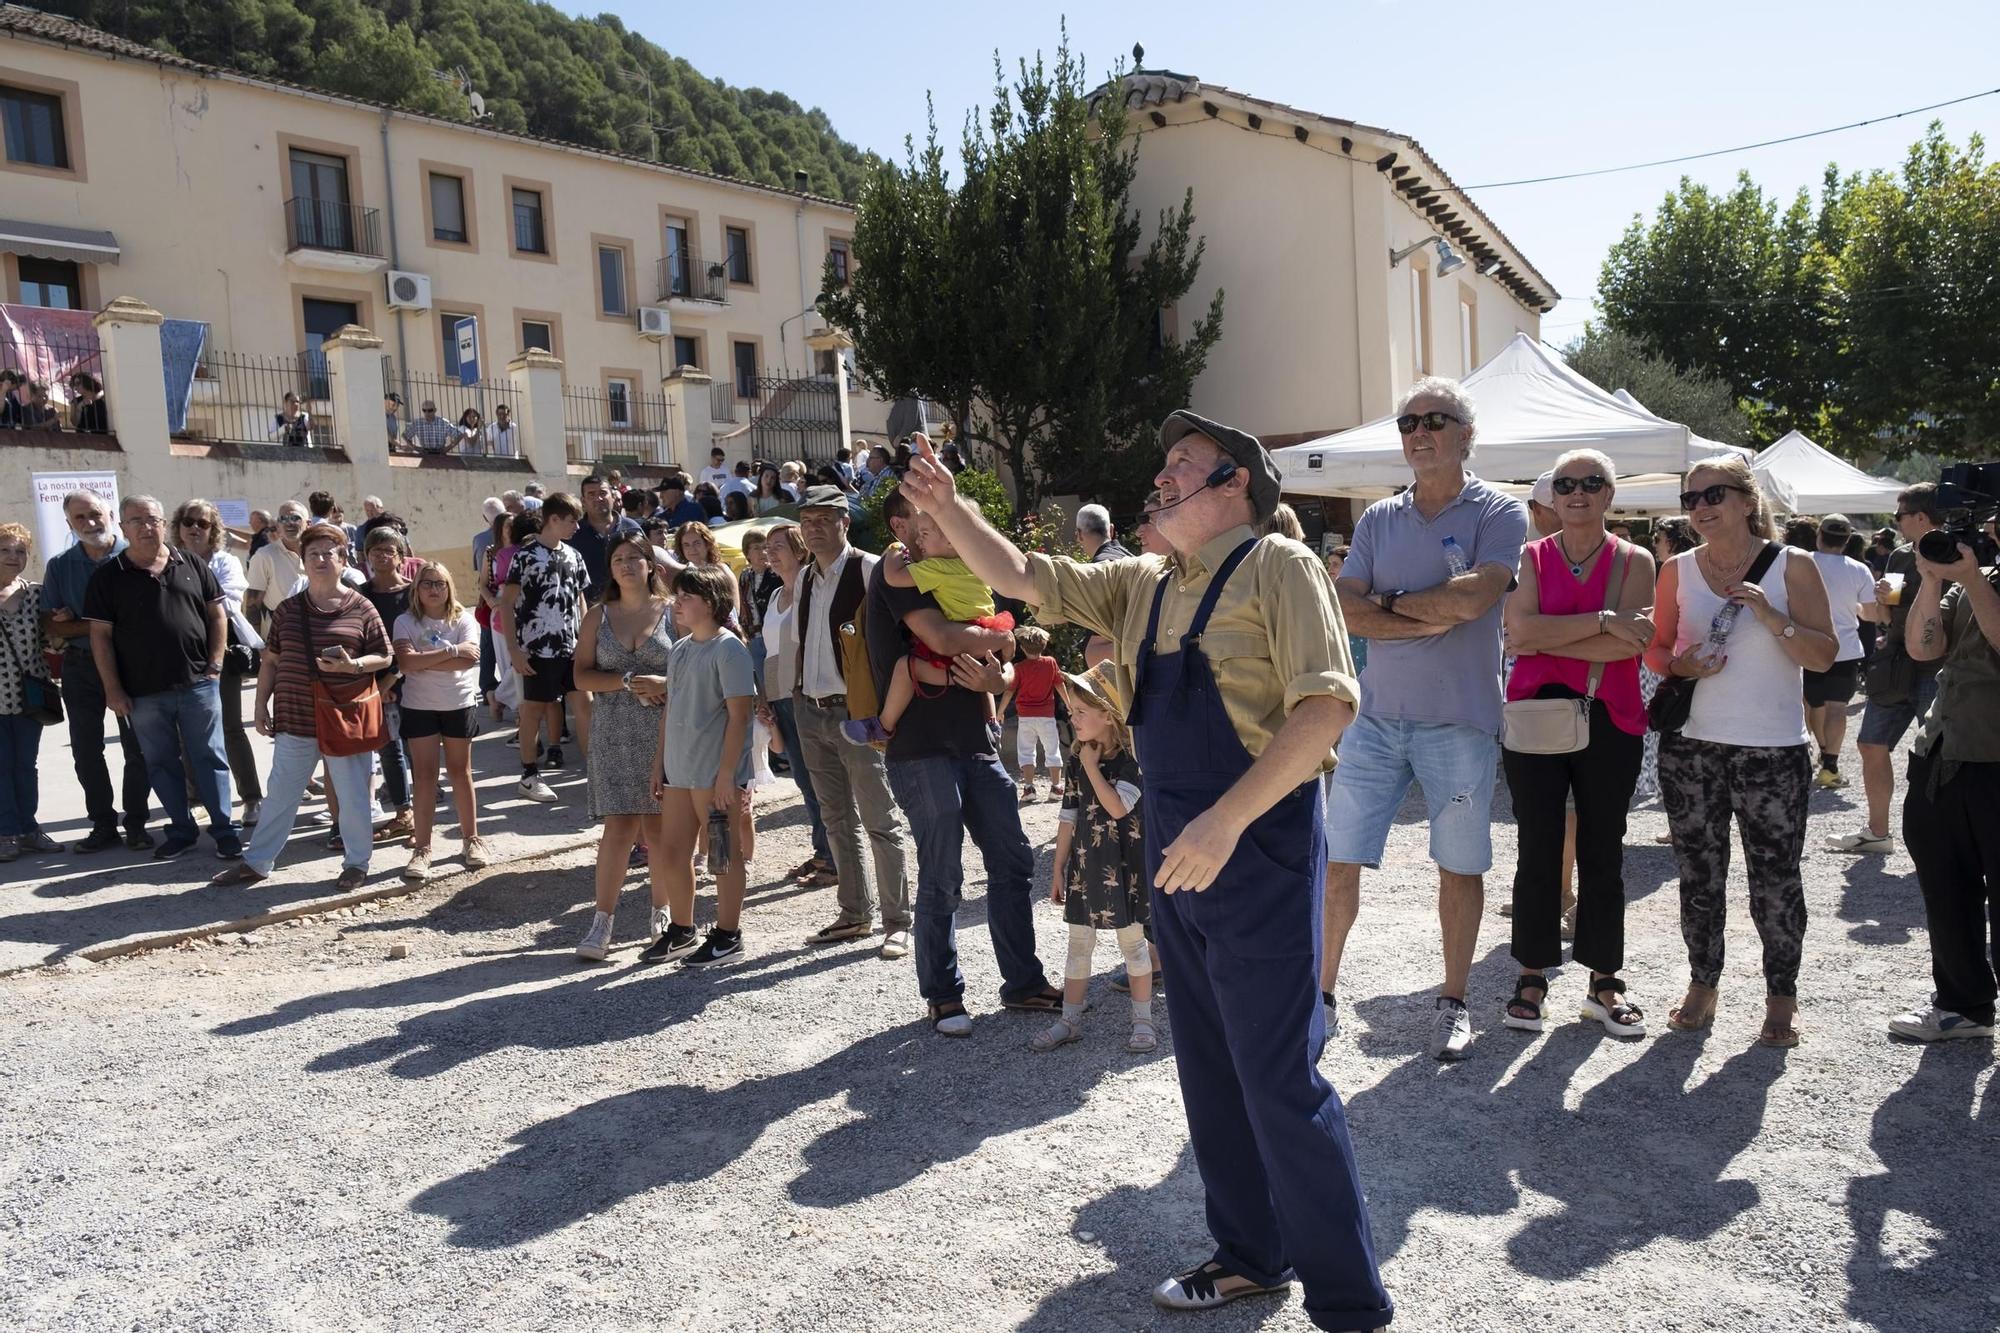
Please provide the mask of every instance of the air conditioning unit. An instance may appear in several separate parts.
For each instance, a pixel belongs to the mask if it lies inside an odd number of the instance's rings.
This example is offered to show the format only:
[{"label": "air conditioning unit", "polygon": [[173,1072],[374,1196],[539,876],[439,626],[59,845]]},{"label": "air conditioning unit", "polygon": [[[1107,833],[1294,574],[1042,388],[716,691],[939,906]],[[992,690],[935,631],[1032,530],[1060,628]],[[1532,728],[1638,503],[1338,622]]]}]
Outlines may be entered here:
[{"label": "air conditioning unit", "polygon": [[641,306],[637,312],[637,329],[642,336],[657,341],[668,337],[672,334],[671,314],[668,308],[656,306]]},{"label": "air conditioning unit", "polygon": [[413,272],[390,270],[386,277],[388,308],[427,311],[431,308],[431,281],[428,275]]}]

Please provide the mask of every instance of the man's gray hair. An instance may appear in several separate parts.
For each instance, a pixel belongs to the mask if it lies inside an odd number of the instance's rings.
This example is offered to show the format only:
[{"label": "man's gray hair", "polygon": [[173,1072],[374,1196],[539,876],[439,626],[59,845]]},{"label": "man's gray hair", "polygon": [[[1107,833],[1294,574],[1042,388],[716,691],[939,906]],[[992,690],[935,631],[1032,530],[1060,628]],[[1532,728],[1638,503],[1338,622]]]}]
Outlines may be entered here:
[{"label": "man's gray hair", "polygon": [[523,491],[524,495],[539,498],[545,496],[545,488],[539,481],[532,481],[525,484]]},{"label": "man's gray hair", "polygon": [[278,510],[280,516],[288,512],[296,512],[303,516],[308,514],[307,506],[298,500],[288,500],[281,503]]},{"label": "man's gray hair", "polygon": [[1091,503],[1082,506],[1076,513],[1075,528],[1080,533],[1088,533],[1096,537],[1108,540],[1111,534],[1111,520],[1108,510],[1103,505]]},{"label": "man's gray hair", "polygon": [[522,498],[522,494],[519,490],[509,489],[502,492],[499,498],[503,503],[510,502],[519,502]]},{"label": "man's gray hair", "polygon": [[79,500],[86,500],[103,507],[106,498],[96,492],[88,489],[80,488],[66,493],[62,500],[62,510],[66,515],[71,504]]},{"label": "man's gray hair", "polygon": [[1606,481],[1615,483],[1617,474],[1614,462],[1608,455],[1599,450],[1588,448],[1581,448],[1568,451],[1558,457],[1551,471],[1557,472],[1574,461],[1589,461],[1598,468]]},{"label": "man's gray hair", "polygon": [[150,495],[136,494],[125,497],[121,502],[119,512],[121,519],[136,509],[150,508],[164,514],[164,510],[159,501]]},{"label": "man's gray hair", "polygon": [[1414,382],[1399,398],[1394,415],[1400,416],[1407,412],[1410,403],[1420,397],[1440,398],[1449,404],[1451,413],[1459,418],[1467,433],[1462,458],[1469,461],[1473,456],[1474,450],[1476,409],[1474,400],[1459,381],[1445,377],[1425,376]]}]

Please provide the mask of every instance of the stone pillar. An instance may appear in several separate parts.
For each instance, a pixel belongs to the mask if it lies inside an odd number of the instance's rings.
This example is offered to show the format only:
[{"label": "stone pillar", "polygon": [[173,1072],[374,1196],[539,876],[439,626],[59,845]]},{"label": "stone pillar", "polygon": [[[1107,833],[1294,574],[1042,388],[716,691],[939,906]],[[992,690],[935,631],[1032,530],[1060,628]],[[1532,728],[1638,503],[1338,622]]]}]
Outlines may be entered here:
[{"label": "stone pillar", "polygon": [[344,503],[358,513],[360,496],[372,493],[391,497],[395,491],[390,474],[388,433],[384,409],[383,338],[362,326],[346,325],[324,339],[321,349],[328,367],[337,444],[346,451],[352,470],[348,484],[351,494],[339,494]]},{"label": "stone pillar", "polygon": [[508,363],[509,377],[521,400],[517,412],[524,458],[551,493],[568,488],[564,416],[562,359],[540,349],[530,348]]},{"label": "stone pillar", "polygon": [[161,337],[162,313],[133,297],[118,297],[93,318],[102,354],[103,380],[110,425],[124,454],[128,479],[121,493],[152,493],[164,496],[174,491],[168,414],[164,386],[164,363]]},{"label": "stone pillar", "polygon": [[[851,337],[838,329],[823,327],[813,331],[806,340],[810,355],[823,351],[832,351],[835,357],[835,369],[832,377],[837,406],[839,441],[836,447],[851,447],[853,440],[851,405],[847,382],[846,367],[854,345]],[[850,460],[858,465],[861,459]]]},{"label": "stone pillar", "polygon": [[[712,377],[693,366],[679,366],[662,378],[662,388],[667,404],[671,436],[670,458],[692,476],[708,465],[709,452],[715,441],[711,407]],[[727,446],[724,467],[733,468],[737,458],[727,455]],[[740,452],[747,460],[749,452],[746,444]]]}]

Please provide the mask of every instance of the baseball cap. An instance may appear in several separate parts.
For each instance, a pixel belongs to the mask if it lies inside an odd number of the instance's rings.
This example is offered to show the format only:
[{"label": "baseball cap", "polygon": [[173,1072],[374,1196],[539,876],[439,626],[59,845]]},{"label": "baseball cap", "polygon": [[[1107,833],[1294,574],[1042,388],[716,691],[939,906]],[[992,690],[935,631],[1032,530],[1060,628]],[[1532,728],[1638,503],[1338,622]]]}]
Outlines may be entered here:
[{"label": "baseball cap", "polygon": [[830,485],[815,485],[806,489],[804,496],[798,507],[802,510],[820,508],[833,508],[848,513],[850,508],[847,495],[837,487]]},{"label": "baseball cap", "polygon": [[1531,494],[1532,501],[1545,507],[1553,508],[1554,496],[1553,488],[1554,470],[1550,469],[1541,474],[1534,482]]}]

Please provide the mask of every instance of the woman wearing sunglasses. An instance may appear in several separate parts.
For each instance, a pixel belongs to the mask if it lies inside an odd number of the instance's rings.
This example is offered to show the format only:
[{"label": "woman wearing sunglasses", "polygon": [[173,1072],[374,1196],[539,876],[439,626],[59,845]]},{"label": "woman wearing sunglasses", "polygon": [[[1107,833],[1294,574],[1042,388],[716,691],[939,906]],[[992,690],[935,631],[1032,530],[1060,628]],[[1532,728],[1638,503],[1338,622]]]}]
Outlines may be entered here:
[{"label": "woman wearing sunglasses", "polygon": [[1618,1038],[1643,1036],[1644,1012],[1623,998],[1625,892],[1621,872],[1627,812],[1640,767],[1647,719],[1639,697],[1638,659],[1655,632],[1646,608],[1652,597],[1654,562],[1644,550],[1611,536],[1604,521],[1615,492],[1615,470],[1609,457],[1588,449],[1568,452],[1557,461],[1549,487],[1555,531],[1525,546],[1518,581],[1503,610],[1508,641],[1516,655],[1507,680],[1507,700],[1588,699],[1588,744],[1569,753],[1528,752],[1511,730],[1502,759],[1520,836],[1513,889],[1512,954],[1522,970],[1502,1018],[1507,1027],[1541,1032],[1548,982],[1543,969],[1561,964],[1566,802],[1576,809],[1575,861],[1578,874],[1574,961],[1591,969],[1582,1014]]},{"label": "woman wearing sunglasses", "polygon": [[1669,1026],[1686,1032],[1712,1024],[1723,965],[1730,820],[1734,816],[1745,852],[1752,920],[1762,941],[1767,1000],[1759,1043],[1783,1048],[1798,1044],[1796,988],[1807,916],[1800,870],[1813,768],[1803,706],[1803,671],[1828,669],[1837,654],[1825,586],[1809,554],[1774,544],[1772,518],[1747,461],[1717,458],[1698,463],[1688,474],[1681,500],[1702,546],[1667,561],[1659,576],[1648,665],[1664,676],[1696,679],[1689,715],[1679,731],[1660,738],[1659,777],[1680,870],[1681,921],[1692,973],[1685,999],[1668,1013]]}]

